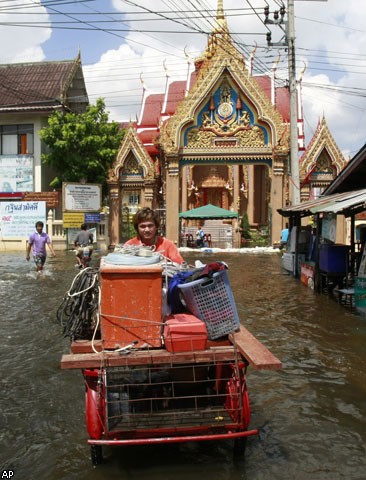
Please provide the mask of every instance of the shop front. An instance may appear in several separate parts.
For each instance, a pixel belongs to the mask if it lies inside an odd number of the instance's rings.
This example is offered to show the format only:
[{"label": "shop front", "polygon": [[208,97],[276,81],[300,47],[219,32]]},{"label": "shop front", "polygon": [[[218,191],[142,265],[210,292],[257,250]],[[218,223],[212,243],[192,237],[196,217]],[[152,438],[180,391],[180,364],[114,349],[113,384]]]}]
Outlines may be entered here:
[{"label": "shop front", "polygon": [[[278,210],[280,214],[288,219],[290,232],[288,241],[282,257],[283,267],[295,277],[300,279],[303,284],[317,291],[335,296],[341,303],[345,303],[353,307],[366,301],[366,263],[364,235],[357,235],[355,220],[358,214],[365,211],[366,189],[349,192],[344,192],[326,196],[294,206],[288,207]],[[347,222],[350,226],[350,234],[346,236],[346,228]]]}]

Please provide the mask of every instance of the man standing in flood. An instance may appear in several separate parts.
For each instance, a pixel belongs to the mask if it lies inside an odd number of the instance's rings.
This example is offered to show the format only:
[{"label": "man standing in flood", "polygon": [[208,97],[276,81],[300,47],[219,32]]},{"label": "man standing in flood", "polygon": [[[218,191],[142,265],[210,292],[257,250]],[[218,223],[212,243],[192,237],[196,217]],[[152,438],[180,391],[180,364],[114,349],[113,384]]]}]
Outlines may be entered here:
[{"label": "man standing in flood", "polygon": [[35,224],[36,230],[34,233],[30,235],[27,243],[26,252],[26,258],[28,262],[30,258],[30,252],[32,248],[33,259],[35,263],[37,273],[41,272],[45,263],[47,255],[46,248],[46,243],[50,249],[52,257],[57,256],[53,248],[51,240],[48,234],[42,231],[44,226],[43,221],[39,221]]}]

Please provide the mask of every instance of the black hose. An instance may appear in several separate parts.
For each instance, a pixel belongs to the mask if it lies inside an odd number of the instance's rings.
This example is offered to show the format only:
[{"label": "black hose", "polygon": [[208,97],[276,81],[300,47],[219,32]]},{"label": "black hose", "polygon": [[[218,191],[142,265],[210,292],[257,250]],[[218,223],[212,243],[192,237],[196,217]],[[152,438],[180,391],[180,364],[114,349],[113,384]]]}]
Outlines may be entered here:
[{"label": "black hose", "polygon": [[70,340],[82,339],[91,340],[96,322],[96,313],[98,308],[99,298],[99,268],[87,268],[79,272],[74,279],[69,291],[67,292],[58,308],[56,316],[63,329],[63,336],[72,338]]}]

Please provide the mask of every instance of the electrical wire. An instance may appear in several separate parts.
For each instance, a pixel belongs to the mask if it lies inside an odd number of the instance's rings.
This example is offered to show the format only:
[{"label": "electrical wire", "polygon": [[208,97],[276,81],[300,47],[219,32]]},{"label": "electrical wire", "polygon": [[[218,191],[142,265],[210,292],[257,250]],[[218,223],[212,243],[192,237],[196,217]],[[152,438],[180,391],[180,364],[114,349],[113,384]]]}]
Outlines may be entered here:
[{"label": "electrical wire", "polygon": [[63,333],[65,337],[69,337],[73,340],[80,339],[91,339],[99,303],[99,269],[95,268],[87,268],[80,271],[74,278],[70,288],[63,299],[57,311],[56,317],[63,329]]}]

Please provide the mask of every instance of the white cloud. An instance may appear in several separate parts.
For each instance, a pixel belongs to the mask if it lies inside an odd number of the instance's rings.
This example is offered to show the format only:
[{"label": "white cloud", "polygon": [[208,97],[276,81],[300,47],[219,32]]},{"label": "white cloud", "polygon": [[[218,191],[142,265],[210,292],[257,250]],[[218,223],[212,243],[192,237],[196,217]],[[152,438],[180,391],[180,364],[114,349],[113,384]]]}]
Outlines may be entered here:
[{"label": "white cloud", "polygon": [[[346,157],[351,156],[365,143],[365,135],[366,131],[363,125],[366,105],[365,98],[364,80],[366,73],[365,63],[366,31],[365,25],[366,13],[357,0],[350,0],[346,2],[339,0],[329,2],[295,2],[296,14],[296,36],[297,48],[308,67],[304,77],[304,112],[307,122],[307,143],[311,140],[311,132],[310,124],[315,130],[318,119],[324,116],[335,140],[342,150]],[[363,97],[351,95],[345,95],[352,90],[358,89],[363,90]],[[316,87],[317,84],[323,85],[323,88]]]},{"label": "white cloud", "polygon": [[3,63],[32,62],[45,60],[45,56],[41,45],[50,38],[52,32],[51,28],[37,28],[21,26],[11,26],[11,24],[20,23],[34,20],[35,14],[42,15],[42,22],[50,22],[48,15],[43,15],[47,12],[45,8],[41,6],[40,0],[23,0],[19,3],[12,0],[1,2],[0,17],[0,43],[1,47],[0,62]]}]

